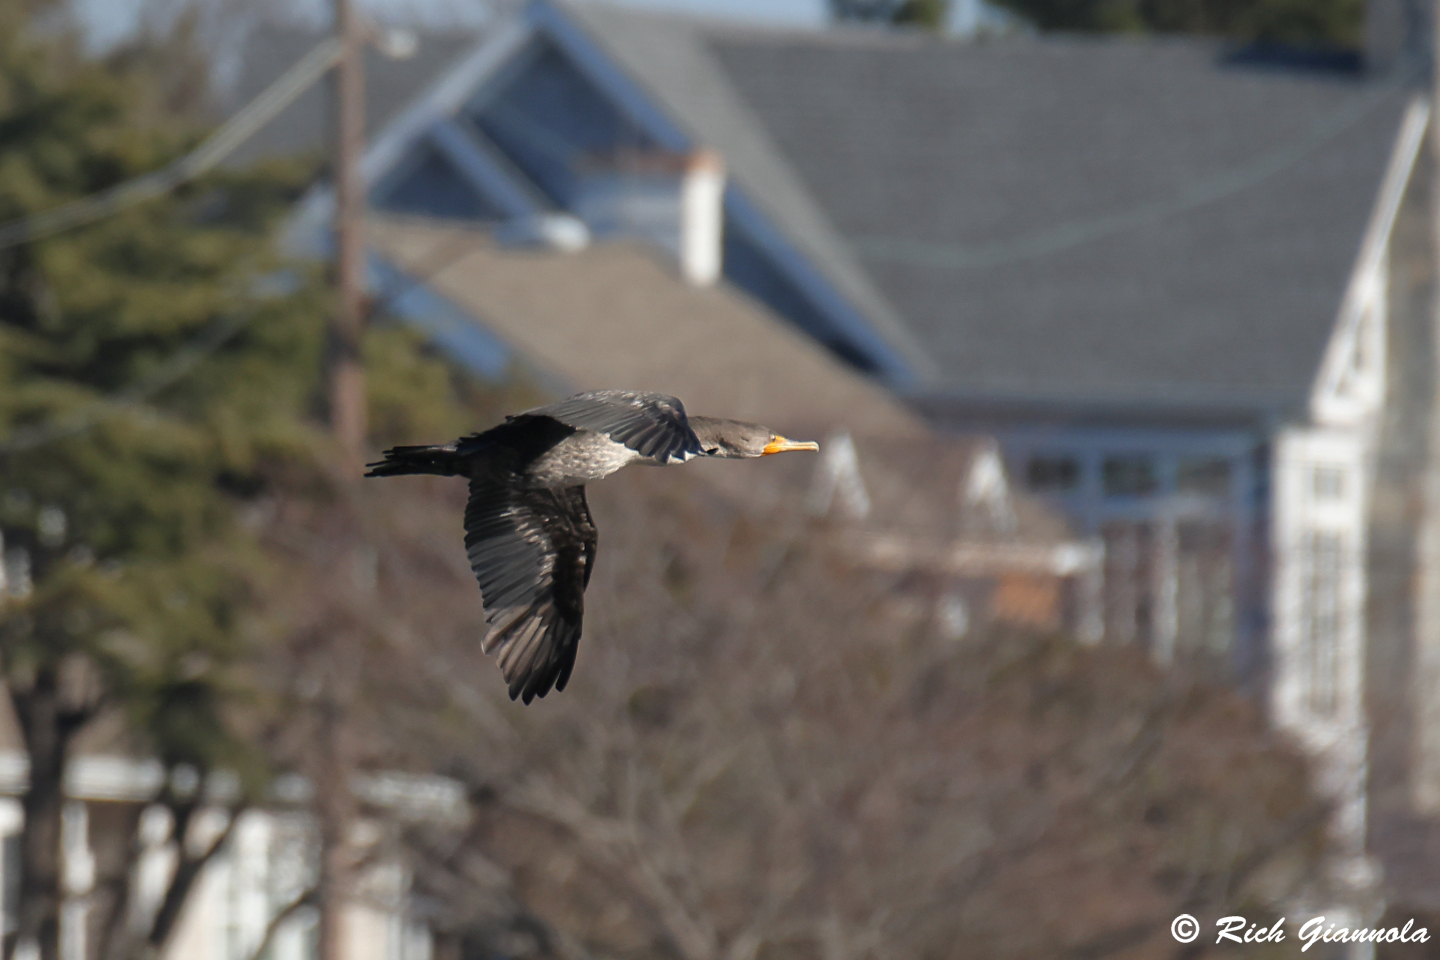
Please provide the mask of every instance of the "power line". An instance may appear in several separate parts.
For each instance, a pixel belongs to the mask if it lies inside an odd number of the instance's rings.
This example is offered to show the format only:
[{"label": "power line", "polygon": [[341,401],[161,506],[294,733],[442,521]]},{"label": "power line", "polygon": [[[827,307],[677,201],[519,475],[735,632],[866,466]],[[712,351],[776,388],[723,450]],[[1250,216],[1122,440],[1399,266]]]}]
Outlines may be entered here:
[{"label": "power line", "polygon": [[[53,235],[98,220],[161,195],[210,170],[305,91],[337,61],[342,45],[332,36],[319,43],[195,149],[162,169],[53,209],[0,225],[0,250]],[[179,381],[241,331],[259,309],[256,304],[223,315],[146,379],[115,394],[90,401],[71,414],[53,423],[19,428],[0,441],[0,455],[24,452],[89,429],[104,417],[139,404]]]},{"label": "power line", "polygon": [[[223,347],[246,327],[259,311],[261,304],[252,302],[245,308],[223,314],[148,377],[116,393],[91,400],[72,413],[51,422],[18,428],[0,440],[0,456],[29,451],[45,444],[84,432],[104,418],[138,406],[189,375],[205,360]],[[398,282],[369,302],[364,313],[367,320],[381,314],[408,292],[426,285],[438,274],[456,263],[474,249],[470,242],[457,240],[436,257],[424,274],[408,276],[408,281]]]},{"label": "power line", "polygon": [[[0,250],[48,236],[102,218],[159,195],[213,168],[339,61],[345,46],[341,37],[331,36],[318,44],[193,151],[164,168],[49,211],[0,225]],[[0,440],[0,456],[25,452],[92,428],[104,418],[137,406],[183,379],[237,335],[257,314],[261,305],[252,301],[248,306],[221,315],[147,378],[111,395],[94,398],[66,416],[50,422],[18,428]],[[363,311],[365,318],[376,314],[454,260],[447,256],[441,266],[411,284],[402,284],[374,301]]]},{"label": "power line", "polygon": [[93,222],[159,196],[211,169],[297,98],[337,61],[341,49],[338,39],[331,37],[321,42],[196,148],[160,170],[130,180],[100,192],[40,213],[18,219],[0,226],[0,250],[53,235],[72,228]]}]

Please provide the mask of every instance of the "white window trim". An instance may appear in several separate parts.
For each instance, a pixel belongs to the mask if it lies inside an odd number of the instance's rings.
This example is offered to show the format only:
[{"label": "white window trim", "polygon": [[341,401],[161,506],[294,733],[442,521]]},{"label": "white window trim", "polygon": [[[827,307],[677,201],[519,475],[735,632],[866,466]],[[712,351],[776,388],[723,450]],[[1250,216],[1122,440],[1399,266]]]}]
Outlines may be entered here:
[{"label": "white window trim", "polygon": [[1310,398],[1310,416],[1317,425],[1336,426],[1356,424],[1379,408],[1385,393],[1386,312],[1389,240],[1401,202],[1412,173],[1431,114],[1428,101],[1418,96],[1411,99],[1400,127],[1374,207]]}]

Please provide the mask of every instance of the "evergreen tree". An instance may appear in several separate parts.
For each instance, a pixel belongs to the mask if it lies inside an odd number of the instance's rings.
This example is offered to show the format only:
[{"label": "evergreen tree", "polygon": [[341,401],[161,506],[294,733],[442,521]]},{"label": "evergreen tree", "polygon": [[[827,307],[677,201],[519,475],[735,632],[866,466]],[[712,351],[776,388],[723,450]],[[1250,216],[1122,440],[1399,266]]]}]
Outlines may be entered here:
[{"label": "evergreen tree", "polygon": [[[267,464],[305,464],[303,450],[323,441],[305,424],[316,390],[323,311],[313,284],[282,274],[270,251],[272,221],[292,203],[304,181],[296,168],[219,175],[70,234],[0,251],[0,533],[4,536],[5,588],[0,595],[0,661],[30,757],[17,928],[6,938],[6,957],[20,940],[35,940],[42,960],[56,960],[61,887],[59,843],[63,773],[76,734],[99,715],[122,714],[139,750],[159,757],[170,777],[163,795],[180,834],[203,798],[197,783],[218,767],[244,773],[257,763],[226,717],[236,683],[230,667],[241,653],[241,610],[255,584],[237,509],[264,488]],[[144,57],[111,64],[87,63],[63,35],[37,40],[26,5],[0,3],[0,221],[52,208],[162,166],[194,144],[198,132],[171,110]],[[183,857],[151,936],[162,942],[196,873]],[[104,932],[124,927],[120,898],[115,898]]]},{"label": "evergreen tree", "polygon": [[1363,21],[1363,0],[995,0],[1032,21],[1043,30],[1193,33],[1228,37],[1243,41],[1359,48]]},{"label": "evergreen tree", "polygon": [[949,0],[829,0],[832,19],[838,22],[853,22],[917,26],[937,32],[944,30],[949,8]]}]

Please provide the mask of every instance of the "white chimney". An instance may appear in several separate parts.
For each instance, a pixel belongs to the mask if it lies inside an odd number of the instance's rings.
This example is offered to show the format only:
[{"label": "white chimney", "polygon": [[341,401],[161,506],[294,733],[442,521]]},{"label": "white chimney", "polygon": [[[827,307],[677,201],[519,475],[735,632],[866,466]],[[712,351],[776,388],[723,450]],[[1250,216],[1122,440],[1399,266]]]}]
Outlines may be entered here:
[{"label": "white chimney", "polygon": [[723,200],[725,185],[725,172],[722,158],[714,150],[700,149],[686,156],[680,187],[679,245],[678,254],[681,273],[690,284],[705,286],[715,283],[721,275],[723,252]]},{"label": "white chimney", "polygon": [[721,276],[725,174],[722,158],[711,149],[682,154],[659,151],[621,151],[587,157],[579,167],[580,184],[571,209],[595,238],[638,237],[652,242],[674,258],[685,281],[698,286],[711,285]]}]

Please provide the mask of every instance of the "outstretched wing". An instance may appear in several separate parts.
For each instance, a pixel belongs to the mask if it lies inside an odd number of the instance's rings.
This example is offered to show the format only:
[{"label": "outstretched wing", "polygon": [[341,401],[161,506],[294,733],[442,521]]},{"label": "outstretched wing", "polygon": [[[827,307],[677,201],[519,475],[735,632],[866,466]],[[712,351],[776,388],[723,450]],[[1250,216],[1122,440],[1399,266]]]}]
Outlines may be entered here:
[{"label": "outstretched wing", "polygon": [[479,584],[489,629],[481,649],[496,654],[512,700],[520,696],[526,704],[552,689],[563,690],[571,674],[581,633],[584,595],[596,551],[597,533],[581,486],[558,489],[525,489],[507,481],[504,476],[472,477],[465,519],[465,542],[470,563]]},{"label": "outstretched wing", "polygon": [[701,445],[689,425],[683,405],[677,398],[662,394],[615,390],[582,393],[552,404],[526,411],[521,415],[546,416],[576,429],[594,431],[662,463],[701,455]]}]

